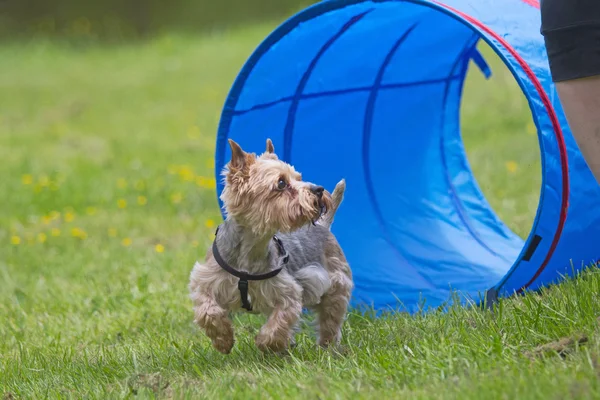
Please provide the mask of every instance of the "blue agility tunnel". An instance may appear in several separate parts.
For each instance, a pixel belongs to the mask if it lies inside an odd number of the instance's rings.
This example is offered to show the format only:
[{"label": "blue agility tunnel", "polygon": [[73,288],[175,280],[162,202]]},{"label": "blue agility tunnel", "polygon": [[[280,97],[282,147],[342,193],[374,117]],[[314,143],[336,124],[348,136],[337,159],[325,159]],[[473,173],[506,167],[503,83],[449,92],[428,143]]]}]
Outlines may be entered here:
[{"label": "blue agility tunnel", "polygon": [[[416,311],[422,305],[436,307],[447,303],[453,291],[473,301],[518,293],[553,283],[596,261],[600,253],[600,191],[573,138],[552,82],[540,27],[540,14],[538,0],[448,0],[443,3],[428,0],[372,1],[323,1],[290,18],[265,39],[253,53],[235,81],[224,106],[217,139],[216,156],[217,178],[230,156],[227,138],[232,138],[248,151],[263,152],[266,138],[272,138],[278,156],[294,165],[306,180],[320,183],[330,190],[343,177],[348,182],[345,198],[332,227],[353,269],[355,282],[353,305]],[[472,174],[462,141],[459,115],[464,79],[472,59],[487,73],[485,62],[475,48],[479,40],[486,41],[506,64],[528,100],[538,133],[543,172],[539,206],[530,235],[524,242],[498,218],[485,199]]]}]

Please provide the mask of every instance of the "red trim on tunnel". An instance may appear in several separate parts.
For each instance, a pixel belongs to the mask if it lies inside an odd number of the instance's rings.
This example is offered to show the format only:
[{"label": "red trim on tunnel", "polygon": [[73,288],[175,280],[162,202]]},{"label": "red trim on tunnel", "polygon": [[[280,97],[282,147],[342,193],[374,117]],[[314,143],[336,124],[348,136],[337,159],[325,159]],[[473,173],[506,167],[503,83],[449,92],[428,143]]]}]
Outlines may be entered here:
[{"label": "red trim on tunnel", "polygon": [[520,0],[523,1],[525,3],[538,9],[540,8],[540,2],[537,0]]},{"label": "red trim on tunnel", "polygon": [[[521,293],[531,285],[541,274],[548,264],[557,246],[563,230],[567,215],[569,196],[569,171],[567,149],[562,130],[555,111],[549,98],[542,85],[533,71],[527,63],[512,46],[499,35],[483,23],[472,17],[462,12],[444,4],[436,0],[432,1],[462,18],[466,21],[487,33],[504,46],[505,49],[514,57],[535,87],[543,103],[547,113],[551,120],[553,127],[555,136],[559,149],[562,174],[562,190],[560,214],[557,228],[548,252],[544,260],[532,278],[523,286],[516,293]],[[536,0],[521,0],[538,8],[540,7]]]}]

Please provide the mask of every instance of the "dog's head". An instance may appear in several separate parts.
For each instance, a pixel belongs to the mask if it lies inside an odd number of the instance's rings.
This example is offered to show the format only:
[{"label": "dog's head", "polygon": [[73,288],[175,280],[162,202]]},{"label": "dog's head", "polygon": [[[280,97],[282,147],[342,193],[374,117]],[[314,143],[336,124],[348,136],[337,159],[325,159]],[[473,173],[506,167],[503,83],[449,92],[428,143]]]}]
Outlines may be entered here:
[{"label": "dog's head", "polygon": [[230,139],[229,143],[231,148],[232,158],[223,170],[224,184],[224,189],[221,196],[227,215],[233,218],[242,225],[252,229],[257,234],[273,233],[277,231],[286,232],[291,232],[307,224],[315,221],[331,207],[331,195],[322,187],[302,180],[301,174],[290,165],[278,159],[271,140],[267,138],[266,151],[259,156],[253,153],[246,153],[237,143]]}]

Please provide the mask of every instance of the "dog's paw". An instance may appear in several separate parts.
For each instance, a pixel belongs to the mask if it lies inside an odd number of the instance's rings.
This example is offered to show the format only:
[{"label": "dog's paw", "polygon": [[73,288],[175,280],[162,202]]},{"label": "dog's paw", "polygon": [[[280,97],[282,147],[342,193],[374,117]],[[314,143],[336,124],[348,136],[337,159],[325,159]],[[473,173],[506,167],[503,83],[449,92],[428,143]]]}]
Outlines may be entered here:
[{"label": "dog's paw", "polygon": [[218,351],[224,354],[230,354],[234,344],[234,338],[229,336],[219,336],[212,340],[213,347]]},{"label": "dog's paw", "polygon": [[289,339],[279,336],[274,336],[263,334],[261,331],[255,338],[255,345],[263,352],[273,352],[278,353],[283,352],[288,349]]}]

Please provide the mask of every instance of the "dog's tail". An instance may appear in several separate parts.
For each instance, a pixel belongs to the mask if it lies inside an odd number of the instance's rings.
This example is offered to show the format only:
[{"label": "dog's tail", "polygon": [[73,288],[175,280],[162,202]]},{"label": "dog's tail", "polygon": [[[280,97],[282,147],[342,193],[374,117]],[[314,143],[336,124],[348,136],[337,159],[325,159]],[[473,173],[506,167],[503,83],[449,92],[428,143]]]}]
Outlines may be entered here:
[{"label": "dog's tail", "polygon": [[330,228],[333,222],[337,210],[343,199],[346,186],[345,180],[343,179],[338,182],[331,196],[332,201],[332,205],[330,209],[324,214],[318,222],[318,224],[326,227]]}]

